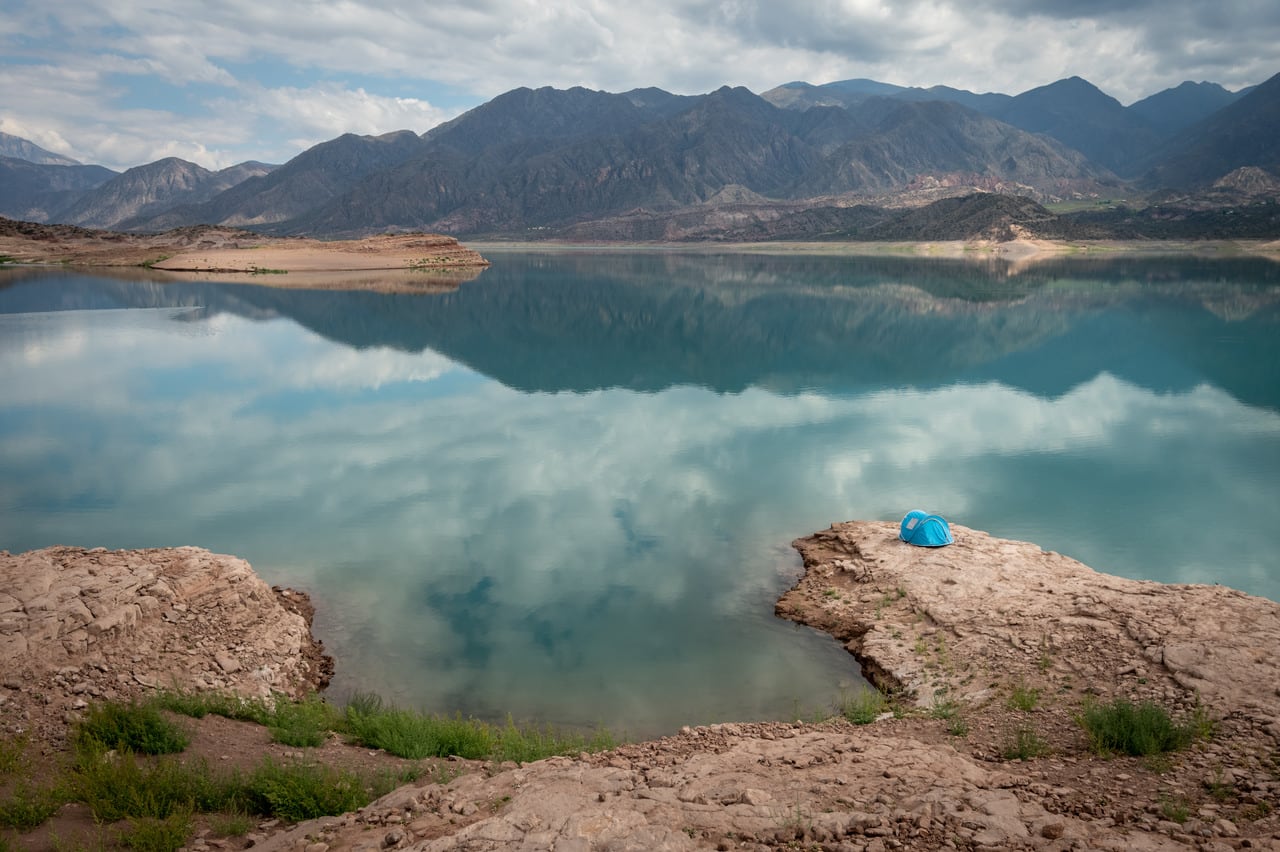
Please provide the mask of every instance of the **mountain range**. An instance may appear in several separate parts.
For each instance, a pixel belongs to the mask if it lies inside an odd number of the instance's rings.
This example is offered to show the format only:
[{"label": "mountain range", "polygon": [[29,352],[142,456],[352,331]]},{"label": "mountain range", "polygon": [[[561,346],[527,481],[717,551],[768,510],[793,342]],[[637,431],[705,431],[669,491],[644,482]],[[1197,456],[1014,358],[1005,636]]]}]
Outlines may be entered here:
[{"label": "mountain range", "polygon": [[[428,230],[463,236],[598,239],[932,238],[978,226],[987,234],[1014,226],[1064,234],[1163,236],[1170,206],[1208,216],[1209,224],[1265,235],[1280,224],[1276,209],[1280,176],[1280,80],[1279,76],[1235,93],[1213,83],[1186,83],[1127,106],[1075,76],[1013,96],[936,86],[925,90],[857,79],[825,84],[789,83],[760,94],[729,86],[697,97],[648,88],[617,94],[582,89],[515,89],[422,134],[407,129],[376,136],[345,135],[312,147],[279,167],[250,161],[215,172],[172,157],[122,172],[69,161],[16,137],[0,134],[0,216],[132,231],[153,231],[201,223],[240,226],[270,233],[339,237],[381,232]],[[976,193],[1024,198],[1011,205],[992,199],[938,206],[935,201]],[[1040,205],[1065,201],[1087,209],[1068,221]]]}]

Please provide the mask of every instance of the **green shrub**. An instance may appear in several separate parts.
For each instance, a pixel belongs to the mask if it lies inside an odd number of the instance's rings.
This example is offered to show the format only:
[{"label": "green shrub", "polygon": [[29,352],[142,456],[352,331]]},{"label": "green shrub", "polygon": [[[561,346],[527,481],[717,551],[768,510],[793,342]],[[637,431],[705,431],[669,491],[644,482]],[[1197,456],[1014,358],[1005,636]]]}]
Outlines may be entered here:
[{"label": "green shrub", "polygon": [[122,845],[137,852],[174,852],[184,846],[193,829],[190,811],[175,813],[164,819],[142,818],[130,821],[128,828],[121,833],[119,839]]},{"label": "green shrub", "polygon": [[1008,706],[1012,709],[1027,712],[1034,710],[1038,703],[1040,695],[1040,689],[1028,686],[1024,683],[1020,682],[1013,686],[1008,701]]},{"label": "green shrub", "polygon": [[586,751],[600,751],[615,747],[618,743],[610,732],[602,728],[586,734],[558,730],[550,726],[517,726],[509,717],[504,727],[498,728],[483,721],[461,717],[460,713],[452,717],[429,715],[386,706],[378,696],[366,693],[354,696],[348,704],[339,726],[344,733],[363,745],[384,750],[391,754],[408,759],[455,756],[470,759],[491,759],[527,762],[555,755],[571,755]]},{"label": "green shrub", "polygon": [[316,696],[312,696],[301,702],[278,701],[265,721],[274,741],[293,747],[317,747],[322,745],[336,721],[336,716],[331,706]]},{"label": "green shrub", "polygon": [[489,726],[474,720],[463,719],[460,714],[452,718],[425,715],[398,709],[385,709],[370,715],[351,713],[349,707],[345,721],[346,729],[361,742],[369,747],[382,749],[394,755],[410,759],[453,756],[469,759],[485,759],[494,751],[495,741]]},{"label": "green shrub", "polygon": [[1161,814],[1166,819],[1179,824],[1185,823],[1189,817],[1191,812],[1190,808],[1185,800],[1181,798],[1176,799],[1162,798],[1160,802]]},{"label": "green shrub", "polygon": [[361,779],[357,775],[321,765],[292,764],[280,765],[268,759],[255,770],[245,783],[248,804],[252,811],[296,822],[353,811],[372,801],[372,796]]},{"label": "green shrub", "polygon": [[1007,743],[1003,751],[1004,758],[1008,760],[1027,760],[1046,755],[1050,752],[1048,744],[1029,726],[1022,726],[1017,729],[1012,740]]},{"label": "green shrub", "polygon": [[530,762],[557,755],[575,755],[582,752],[604,751],[616,747],[617,743],[610,732],[602,728],[596,729],[590,736],[558,730],[548,726],[541,728],[534,726],[517,727],[509,716],[505,726],[500,732],[496,748],[492,755],[495,760],[521,763]]},{"label": "green shrub", "polygon": [[0,800],[0,826],[21,831],[27,831],[41,824],[56,812],[63,804],[69,800],[67,794],[59,788],[32,787],[24,780],[20,780],[5,799]]},{"label": "green shrub", "polygon": [[482,722],[462,718],[460,714],[452,718],[427,715],[386,706],[376,695],[364,694],[354,698],[348,703],[342,725],[344,731],[366,746],[382,749],[394,755],[410,759],[455,756],[471,759],[488,758],[495,748],[495,739],[489,726]]},{"label": "green shrub", "polygon": [[272,702],[222,693],[191,693],[180,691],[166,691],[156,696],[152,701],[158,707],[196,718],[211,714],[242,721],[249,721],[268,727],[274,741],[293,747],[314,747],[322,745],[336,721],[336,715],[332,707],[318,696],[312,695],[301,701],[296,702],[277,694]]},{"label": "green shrub", "polygon": [[226,813],[211,816],[209,823],[212,832],[217,836],[224,837],[242,836],[252,830],[257,822],[254,817],[247,813],[238,809],[234,809]]},{"label": "green shrub", "polygon": [[863,689],[852,697],[843,699],[837,707],[837,712],[847,720],[854,724],[863,725],[873,722],[888,709],[888,702],[885,696],[877,690],[871,689]]},{"label": "green shrub", "polygon": [[215,777],[203,760],[183,764],[171,758],[143,762],[127,751],[112,754],[86,751],[81,753],[74,775],[74,796],[88,805],[97,819],[108,823],[124,819],[148,818],[162,820],[185,812],[222,810],[235,805],[239,799],[235,780]]},{"label": "green shrub", "polygon": [[960,737],[968,736],[969,728],[959,705],[954,699],[948,699],[941,701],[936,701],[929,714],[934,718],[946,721],[946,730],[950,735]]},{"label": "green shrub", "polygon": [[183,751],[191,740],[186,732],[170,720],[166,719],[157,707],[147,704],[110,702],[92,705],[76,727],[75,742],[81,748],[96,744],[106,749],[127,750],[132,752],[152,755],[167,754]]},{"label": "green shrub", "polygon": [[28,762],[26,756],[27,738],[24,734],[11,737],[0,738],[0,778],[15,773],[26,766]]},{"label": "green shrub", "polygon": [[235,720],[250,721],[264,725],[268,724],[273,708],[261,699],[250,698],[219,692],[188,692],[180,690],[165,690],[152,697],[152,704],[175,713],[197,718],[212,714]]},{"label": "green shrub", "polygon": [[1211,725],[1201,710],[1181,722],[1175,722],[1164,708],[1154,702],[1146,701],[1136,704],[1123,697],[1119,697],[1108,703],[1087,702],[1078,720],[1089,735],[1093,749],[1100,754],[1118,753],[1139,756],[1146,756],[1184,748],[1196,739],[1209,736]]}]

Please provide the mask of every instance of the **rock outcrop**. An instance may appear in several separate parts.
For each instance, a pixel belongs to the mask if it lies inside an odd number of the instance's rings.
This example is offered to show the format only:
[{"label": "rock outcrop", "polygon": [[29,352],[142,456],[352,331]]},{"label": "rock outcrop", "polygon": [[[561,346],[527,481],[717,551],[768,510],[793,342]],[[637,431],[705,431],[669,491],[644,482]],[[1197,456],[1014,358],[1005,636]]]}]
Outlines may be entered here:
[{"label": "rock outcrop", "polygon": [[274,692],[297,697],[326,684],[333,664],[310,634],[310,605],[304,593],[269,587],[244,560],[192,547],[114,551],[60,546],[14,555],[0,550],[0,707],[9,726],[32,728],[39,737],[57,740],[65,713],[82,708],[93,698],[127,698],[153,688],[214,689],[247,696],[268,697]]},{"label": "rock outcrop", "polygon": [[1069,558],[1028,543],[998,539],[977,531],[954,525],[955,544],[942,548],[916,548],[899,541],[896,523],[847,522],[795,542],[807,568],[804,578],[778,602],[777,614],[820,628],[845,641],[871,678],[887,689],[905,689],[919,705],[928,707],[940,693],[974,703],[991,698],[990,680],[1039,682],[1067,678],[1078,692],[1127,694],[1168,702],[1200,701],[1205,707],[1280,722],[1280,604],[1221,586],[1155,583],[1105,575]]}]

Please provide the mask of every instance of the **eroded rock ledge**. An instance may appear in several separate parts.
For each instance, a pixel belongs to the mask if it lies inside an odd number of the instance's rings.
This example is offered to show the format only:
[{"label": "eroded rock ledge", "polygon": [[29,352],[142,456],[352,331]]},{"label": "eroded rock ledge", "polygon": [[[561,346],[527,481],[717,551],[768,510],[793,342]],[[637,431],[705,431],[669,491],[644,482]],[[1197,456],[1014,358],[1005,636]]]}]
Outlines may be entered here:
[{"label": "eroded rock ledge", "polygon": [[0,709],[9,725],[27,728],[41,738],[57,740],[65,713],[83,708],[93,698],[127,698],[152,688],[213,689],[266,698],[274,691],[297,697],[327,684],[333,664],[310,632],[310,605],[303,593],[269,587],[244,560],[192,547],[116,551],[53,547],[15,555],[0,550]]},{"label": "eroded rock ledge", "polygon": [[942,548],[917,548],[899,541],[894,523],[848,522],[793,542],[804,560],[805,575],[777,604],[778,615],[825,630],[844,642],[882,688],[904,689],[925,708],[944,694],[975,704],[990,699],[994,682],[1059,683],[1074,692],[1147,696],[1167,703],[1199,701],[1212,710],[1244,715],[1277,725],[1271,733],[1280,733],[1280,604],[1221,586],[1155,583],[1102,574],[1074,560],[1027,543],[994,538],[982,532],[953,525],[956,544]]}]

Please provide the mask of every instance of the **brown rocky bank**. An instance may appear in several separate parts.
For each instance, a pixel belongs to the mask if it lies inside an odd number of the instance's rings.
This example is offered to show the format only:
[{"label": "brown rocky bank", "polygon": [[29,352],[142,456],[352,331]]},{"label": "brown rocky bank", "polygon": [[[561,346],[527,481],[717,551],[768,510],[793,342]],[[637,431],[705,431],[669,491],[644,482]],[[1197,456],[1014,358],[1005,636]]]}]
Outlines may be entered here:
[{"label": "brown rocky bank", "polygon": [[[1149,584],[1102,575],[1060,555],[955,526],[956,545],[934,551],[899,543],[894,523],[845,523],[796,542],[805,562],[804,576],[778,603],[779,614],[827,631],[848,644],[871,677],[898,695],[899,712],[862,728],[843,721],[714,725],[600,754],[490,767],[444,784],[409,785],[354,813],[258,834],[255,846],[310,852],[356,849],[488,850],[693,849],[779,848],[841,850],[936,849],[1280,849],[1280,605],[1220,587]],[[43,690],[60,675],[70,692],[47,705],[63,710],[80,682],[78,631],[103,618],[97,637],[154,636],[149,646],[182,652],[170,668],[198,684],[264,669],[279,683],[282,662],[260,665],[248,642],[180,632],[170,613],[179,613],[149,579],[136,584],[132,595],[158,601],[118,617],[91,609],[80,626],[56,617],[69,665],[46,664],[33,674]],[[1073,719],[1085,697],[1115,694],[1155,699],[1178,715],[1198,706],[1218,720],[1214,737],[1161,760],[1095,757]],[[0,637],[29,636],[27,625],[49,621],[64,605],[37,590],[0,599]],[[147,564],[181,556],[188,568],[225,563],[224,576],[244,585],[243,562],[186,549],[153,552]],[[117,681],[143,689],[135,673],[152,655],[105,652],[90,646]],[[1005,758],[1007,745],[1019,730],[1033,731],[1051,753],[1025,761]],[[197,619],[226,606],[216,577],[187,614]],[[1030,711],[1009,706],[1014,691],[1037,696]],[[112,561],[119,557],[104,551],[77,551],[74,560]],[[0,560],[57,560],[57,549]],[[217,660],[219,650],[241,662],[240,671],[228,672]],[[20,701],[25,687],[8,693],[7,702]]]},{"label": "brown rocky bank", "polygon": [[274,692],[299,697],[328,684],[333,663],[310,632],[312,609],[305,593],[267,586],[244,560],[192,547],[111,551],[100,548],[53,547],[16,555],[0,550],[0,715],[9,731],[20,730],[51,747],[62,740],[69,717],[95,699],[130,699],[153,689],[216,690],[254,697],[268,697]]}]

